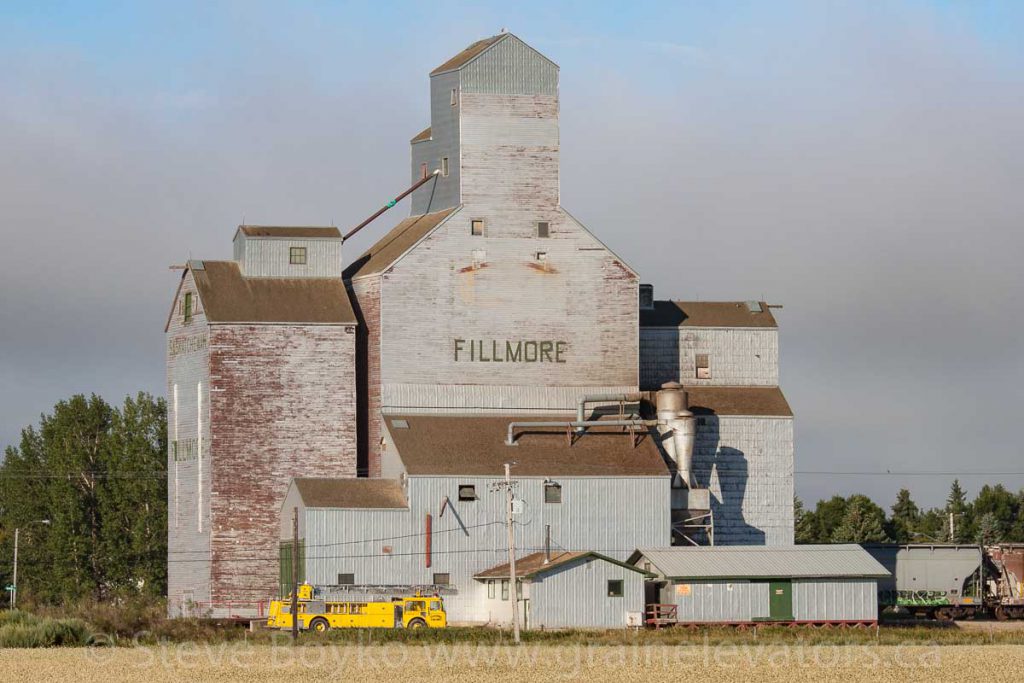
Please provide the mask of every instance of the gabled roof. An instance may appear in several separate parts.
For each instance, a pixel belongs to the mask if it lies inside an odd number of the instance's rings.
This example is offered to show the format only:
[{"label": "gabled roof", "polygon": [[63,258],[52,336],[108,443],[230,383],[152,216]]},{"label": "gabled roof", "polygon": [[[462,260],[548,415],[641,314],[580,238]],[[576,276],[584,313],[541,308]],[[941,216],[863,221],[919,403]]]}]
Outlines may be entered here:
[{"label": "gabled roof", "polygon": [[327,508],[408,508],[408,503],[401,485],[397,480],[387,479],[295,478],[293,482],[303,503],[308,507]]},{"label": "gabled roof", "polygon": [[293,238],[312,238],[341,239],[341,233],[337,227],[296,226],[266,226],[240,225],[237,230],[248,237]]},{"label": "gabled roof", "polygon": [[[638,573],[648,574],[638,567],[622,562],[593,551],[566,552],[552,552],[551,560],[545,564],[545,552],[532,553],[516,560],[516,574],[518,578],[528,579],[543,574],[574,561],[585,558],[592,558],[608,562]],[[510,574],[509,562],[481,571],[474,575],[475,579],[509,578]]]},{"label": "gabled roof", "polygon": [[550,427],[516,430],[516,446],[505,445],[509,422],[555,421],[561,419],[550,415],[530,416],[385,415],[386,427],[408,475],[479,476],[495,476],[503,474],[505,461],[516,460],[512,474],[523,477],[574,476],[631,477],[668,476],[668,468],[653,437],[647,433],[642,434],[639,444],[634,448],[629,435],[617,427],[592,427],[569,446],[566,428],[555,424]]},{"label": "gabled roof", "polygon": [[425,141],[431,139],[432,134],[432,130],[430,126],[428,126],[410,140],[411,143],[415,143]]},{"label": "gabled roof", "polygon": [[640,309],[640,327],[728,327],[751,328],[777,328],[777,323],[767,304],[763,302],[708,302],[654,301],[654,309]]},{"label": "gabled roof", "polygon": [[357,320],[343,282],[340,278],[245,278],[242,274],[237,263],[233,261],[203,261],[200,269],[195,262],[190,262],[188,270],[192,272],[207,320],[211,323],[284,323],[307,324],[356,324]]},{"label": "gabled roof", "polygon": [[465,65],[504,38],[512,34],[502,33],[474,42],[430,72],[431,76],[458,69]]},{"label": "gabled roof", "polygon": [[739,579],[881,577],[889,576],[889,572],[862,547],[854,544],[831,545],[759,546],[707,546],[699,547],[685,546],[661,548],[640,548],[631,555],[628,562],[643,568],[648,561],[653,572],[667,579]]},{"label": "gabled roof", "polygon": [[344,270],[343,278],[350,279],[382,273],[455,211],[457,207],[432,213],[410,216],[399,223]]},{"label": "gabled roof", "polygon": [[776,386],[759,387],[687,386],[685,390],[687,394],[688,409],[696,415],[712,415],[792,417],[793,413],[780,388]]}]

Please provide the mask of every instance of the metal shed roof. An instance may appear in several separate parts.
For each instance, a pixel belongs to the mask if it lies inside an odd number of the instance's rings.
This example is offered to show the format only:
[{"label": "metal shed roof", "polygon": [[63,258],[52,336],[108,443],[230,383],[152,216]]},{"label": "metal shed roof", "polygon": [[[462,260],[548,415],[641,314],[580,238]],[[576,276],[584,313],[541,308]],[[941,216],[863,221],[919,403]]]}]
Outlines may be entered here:
[{"label": "metal shed roof", "polygon": [[669,579],[726,579],[887,577],[890,573],[862,547],[854,544],[832,545],[679,547],[657,548],[642,548],[635,551],[627,561],[642,568],[645,562],[650,562],[652,572]]}]

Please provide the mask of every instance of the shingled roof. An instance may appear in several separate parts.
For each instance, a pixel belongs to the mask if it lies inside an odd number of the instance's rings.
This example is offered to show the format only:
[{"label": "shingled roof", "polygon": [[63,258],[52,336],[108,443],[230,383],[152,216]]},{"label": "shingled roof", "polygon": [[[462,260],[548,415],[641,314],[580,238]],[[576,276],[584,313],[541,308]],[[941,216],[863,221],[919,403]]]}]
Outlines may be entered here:
[{"label": "shingled roof", "polygon": [[691,386],[686,386],[688,409],[696,415],[714,415],[784,417],[792,417],[793,413],[780,388],[776,386],[756,387]]},{"label": "shingled roof", "polygon": [[294,484],[303,503],[308,507],[327,508],[408,508],[408,503],[401,485],[398,481],[389,479],[295,478]]},{"label": "shingled roof", "polygon": [[300,238],[341,239],[341,233],[337,227],[298,226],[266,226],[240,225],[238,231],[249,237],[294,238]]},{"label": "shingled roof", "polygon": [[[545,562],[545,552],[532,553],[516,560],[516,573],[517,577],[528,579],[545,573],[576,560],[587,558],[597,559],[611,563],[632,571],[645,574],[649,573],[637,567],[614,559],[593,551],[580,551],[572,552],[565,551],[552,553],[550,561]],[[507,579],[510,575],[510,565],[506,562],[479,572],[473,576],[477,579]]]},{"label": "shingled roof", "polygon": [[654,438],[645,431],[634,449],[629,435],[616,427],[592,427],[570,447],[564,425],[516,430],[516,446],[508,446],[505,442],[509,422],[559,420],[551,415],[527,416],[388,415],[385,419],[394,445],[409,475],[495,476],[504,473],[504,462],[515,459],[514,475],[522,476],[668,476],[668,469]]},{"label": "shingled roof", "polygon": [[458,69],[466,64],[502,39],[511,34],[503,33],[476,41],[458,53],[430,72],[431,76]]},{"label": "shingled roof", "polygon": [[695,302],[673,301],[654,301],[654,309],[640,309],[640,327],[726,327],[777,328],[777,323],[767,304],[763,302],[754,302],[761,311],[751,310],[751,306],[746,302]]},{"label": "shingled roof", "polygon": [[345,269],[343,275],[346,280],[384,272],[399,258],[456,210],[452,208],[436,212],[412,216],[403,220]]},{"label": "shingled roof", "polygon": [[307,324],[356,324],[356,318],[343,282],[338,278],[247,278],[243,276],[237,263],[232,261],[203,261],[190,263],[189,268],[193,275],[207,320],[211,323],[284,323]]}]

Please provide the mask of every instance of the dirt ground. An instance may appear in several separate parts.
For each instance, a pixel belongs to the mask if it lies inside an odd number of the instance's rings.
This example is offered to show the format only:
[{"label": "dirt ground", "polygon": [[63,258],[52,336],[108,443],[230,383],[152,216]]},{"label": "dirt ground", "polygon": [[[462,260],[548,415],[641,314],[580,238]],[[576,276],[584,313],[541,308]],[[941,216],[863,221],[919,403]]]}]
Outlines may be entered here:
[{"label": "dirt ground", "polygon": [[369,680],[440,681],[518,680],[522,682],[555,680],[618,681],[669,681],[692,680],[732,682],[812,680],[851,683],[857,681],[1020,681],[1024,676],[1024,646],[1002,645],[978,646],[880,646],[876,645],[806,646],[793,645],[651,646],[525,645],[517,649],[506,645],[408,645],[396,644],[366,647],[354,646],[299,647],[233,644],[214,646],[190,644],[161,647],[0,650],[0,668],[6,680],[69,680],[78,683],[117,681],[300,681]]}]

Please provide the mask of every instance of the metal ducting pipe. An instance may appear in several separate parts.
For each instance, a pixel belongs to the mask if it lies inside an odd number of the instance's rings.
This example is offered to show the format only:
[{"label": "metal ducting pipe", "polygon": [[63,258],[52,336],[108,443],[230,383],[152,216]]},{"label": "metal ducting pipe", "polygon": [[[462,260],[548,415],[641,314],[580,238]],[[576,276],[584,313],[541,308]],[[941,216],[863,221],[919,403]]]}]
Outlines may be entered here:
[{"label": "metal ducting pipe", "polygon": [[666,452],[676,464],[678,477],[688,488],[692,488],[692,465],[696,423],[693,415],[687,408],[687,397],[682,384],[670,382],[662,385],[656,396],[658,430],[662,437],[662,444]]},{"label": "metal ducting pipe", "polygon": [[574,421],[550,421],[516,422],[509,423],[506,442],[507,446],[515,446],[515,429],[521,428],[565,427],[567,428],[576,427],[579,432],[584,428],[594,426],[621,427],[650,427],[657,423],[639,419],[631,419],[629,420],[596,420]]},{"label": "metal ducting pipe", "polygon": [[[595,394],[582,396],[579,400],[577,410],[577,422],[584,422],[586,419],[586,405],[589,403],[606,402],[617,402],[621,403],[632,402],[637,402],[643,399],[641,393],[620,393],[618,394]],[[581,433],[584,428],[580,428],[576,430]]]}]

